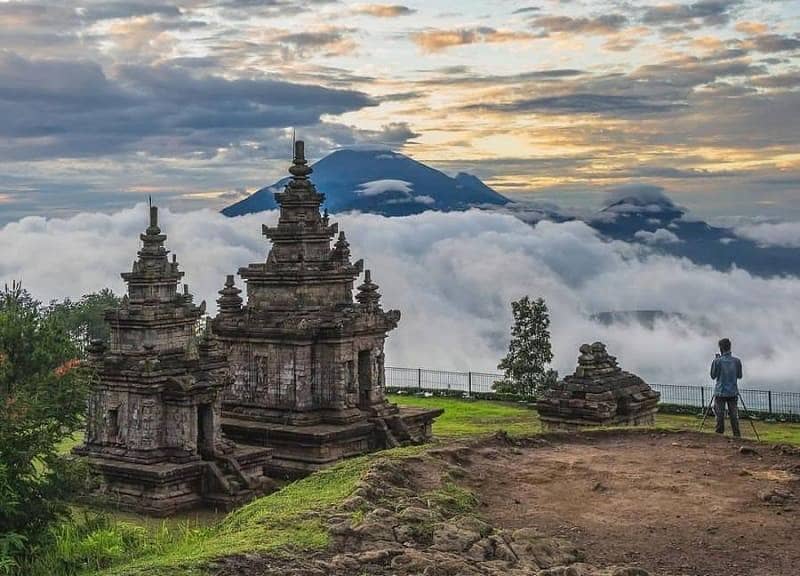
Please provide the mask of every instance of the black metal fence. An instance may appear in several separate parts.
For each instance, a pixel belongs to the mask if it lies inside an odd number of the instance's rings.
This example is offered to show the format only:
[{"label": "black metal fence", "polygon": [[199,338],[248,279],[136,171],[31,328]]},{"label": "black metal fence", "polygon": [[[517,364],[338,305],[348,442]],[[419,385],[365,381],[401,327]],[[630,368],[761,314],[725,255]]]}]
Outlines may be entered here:
[{"label": "black metal fence", "polygon": [[[386,385],[388,389],[440,393],[465,394],[471,396],[491,396],[495,394],[492,385],[503,378],[503,374],[474,372],[456,372],[416,368],[386,367]],[[800,393],[750,389],[740,389],[740,395],[743,402],[749,410],[777,416],[800,417]],[[661,403],[682,407],[699,409],[709,404],[713,394],[713,386],[674,385],[670,384],[651,384],[652,388],[661,393]]]}]

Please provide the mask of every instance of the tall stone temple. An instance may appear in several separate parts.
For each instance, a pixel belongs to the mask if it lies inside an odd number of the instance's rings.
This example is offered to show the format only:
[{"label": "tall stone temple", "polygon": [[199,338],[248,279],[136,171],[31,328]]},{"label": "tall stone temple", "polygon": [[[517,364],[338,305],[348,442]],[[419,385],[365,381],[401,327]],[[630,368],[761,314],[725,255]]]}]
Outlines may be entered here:
[{"label": "tall stone temple", "polygon": [[105,313],[112,332],[107,346],[96,340],[89,348],[89,363],[96,371],[89,400],[85,443],[74,451],[86,457],[100,478],[100,492],[114,505],[155,515],[167,515],[181,509],[203,504],[228,508],[263,492],[270,484],[264,473],[271,451],[265,447],[238,446],[222,437],[220,393],[229,381],[227,358],[208,333],[198,335],[198,323],[205,310],[205,303],[196,306],[185,284],[181,293],[177,287],[183,275],[174,256],[170,261],[164,245],[166,238],[158,226],[156,206],[150,208],[150,227],[140,236],[142,244],[131,272],[121,274],[128,288],[120,306]]},{"label": "tall stone temple", "polygon": [[225,434],[236,441],[273,448],[273,457],[268,467],[273,474],[297,477],[345,457],[407,442],[422,442],[430,437],[432,421],[442,410],[401,409],[385,399],[384,344],[388,332],[397,326],[401,312],[382,309],[377,285],[372,282],[368,269],[353,298],[354,281],[362,274],[363,261],[352,262],[349,245],[342,231],[319,211],[325,196],[318,192],[308,176],[313,173],[304,156],[304,143],[298,140],[295,145],[294,163],[289,170],[291,177],[283,192],[274,195],[281,209],[277,227],[263,226],[263,234],[273,243],[266,260],[240,269],[239,274],[246,283],[246,303],[229,275],[218,300],[219,313],[212,323],[214,337],[227,354],[232,382],[222,394],[222,424]]}]

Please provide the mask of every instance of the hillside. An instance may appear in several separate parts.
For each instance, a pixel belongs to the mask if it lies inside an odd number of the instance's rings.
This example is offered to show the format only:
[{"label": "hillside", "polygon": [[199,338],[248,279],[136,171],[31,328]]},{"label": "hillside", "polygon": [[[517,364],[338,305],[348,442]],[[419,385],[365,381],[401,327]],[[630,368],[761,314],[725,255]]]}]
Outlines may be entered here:
[{"label": "hillside", "polygon": [[[454,178],[400,153],[372,150],[339,150],[328,155],[312,165],[314,171],[312,178],[318,190],[326,195],[325,207],[332,213],[347,211],[358,211],[393,216],[402,216],[420,213],[429,210],[449,211],[466,209],[480,204],[503,205],[509,200],[497,193],[472,174],[459,173]],[[288,177],[259,190],[247,198],[223,209],[222,213],[228,216],[235,216],[277,208],[273,193],[282,191]]]}]

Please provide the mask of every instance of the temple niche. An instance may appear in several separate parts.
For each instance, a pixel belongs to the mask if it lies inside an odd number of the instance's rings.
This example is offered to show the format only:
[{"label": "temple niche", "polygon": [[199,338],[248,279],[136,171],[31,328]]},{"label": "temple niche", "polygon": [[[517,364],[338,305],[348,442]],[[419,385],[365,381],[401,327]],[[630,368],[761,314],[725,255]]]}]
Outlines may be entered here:
[{"label": "temple niche", "polygon": [[348,240],[320,209],[325,196],[317,191],[309,177],[312,171],[304,156],[304,143],[297,141],[290,179],[283,192],[275,194],[281,213],[276,227],[263,226],[263,234],[273,243],[265,261],[240,268],[239,274],[246,284],[246,302],[229,275],[218,299],[218,314],[212,323],[214,336],[227,354],[232,382],[222,394],[222,429],[233,440],[273,448],[270,472],[288,477],[302,475],[345,457],[408,442],[420,442],[430,438],[432,421],[442,410],[401,409],[385,399],[384,343],[388,333],[398,325],[400,311],[382,309],[378,289],[367,269],[353,298],[354,283],[363,271],[363,261],[352,262]]},{"label": "temple niche", "polygon": [[196,306],[186,284],[180,293],[177,288],[183,275],[174,256],[169,261],[164,236],[158,226],[156,206],[150,208],[150,225],[141,236],[142,246],[130,272],[121,274],[128,288],[120,306],[105,313],[111,330],[109,345],[94,340],[89,349],[89,362],[96,372],[89,398],[84,444],[74,451],[86,457],[100,479],[99,494],[118,507],[159,516],[202,504],[229,509],[265,491],[271,484],[263,471],[271,456],[268,448],[236,445],[222,436],[220,393],[229,381],[227,358],[207,332],[198,335],[198,323],[205,310],[205,303]]}]

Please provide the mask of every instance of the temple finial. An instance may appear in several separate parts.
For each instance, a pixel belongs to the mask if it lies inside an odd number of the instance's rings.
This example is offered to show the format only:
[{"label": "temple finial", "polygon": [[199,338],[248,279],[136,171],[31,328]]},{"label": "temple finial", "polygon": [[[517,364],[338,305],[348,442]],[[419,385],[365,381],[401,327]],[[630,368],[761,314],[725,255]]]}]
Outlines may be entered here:
[{"label": "temple finial", "polygon": [[158,224],[158,208],[155,206],[149,206],[149,224],[144,233],[140,235],[140,239],[143,245],[139,255],[141,260],[143,255],[157,256],[159,260],[163,259],[166,264],[166,252],[163,246],[166,236],[162,234]]},{"label": "temple finial", "polygon": [[304,140],[297,140],[294,144],[294,152],[293,165],[289,168],[289,172],[297,179],[304,180],[312,173],[312,169],[307,164],[304,152]]}]

